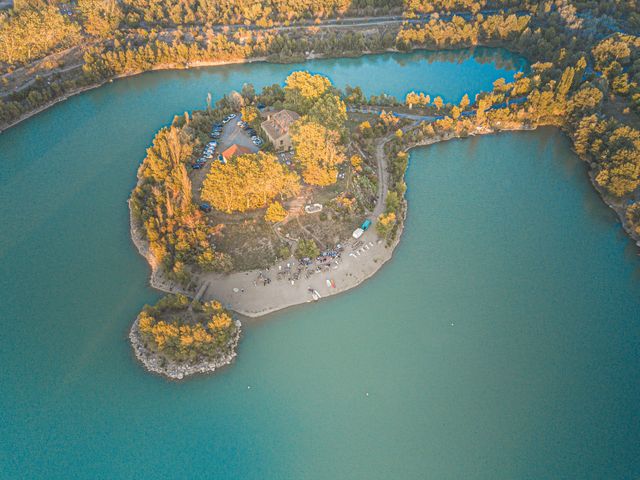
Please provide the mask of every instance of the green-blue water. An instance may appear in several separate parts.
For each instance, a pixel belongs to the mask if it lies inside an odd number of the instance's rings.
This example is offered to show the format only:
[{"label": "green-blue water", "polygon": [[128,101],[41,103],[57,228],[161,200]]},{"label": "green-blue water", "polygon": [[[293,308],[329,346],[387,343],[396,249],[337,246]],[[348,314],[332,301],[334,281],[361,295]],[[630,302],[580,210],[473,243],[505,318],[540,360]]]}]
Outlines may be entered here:
[{"label": "green-blue water", "polygon": [[[207,90],[221,94],[250,80],[259,86],[282,81],[295,66],[258,64],[193,71],[153,73],[115,83],[67,101],[0,136],[0,478],[159,478],[600,479],[632,479],[640,477],[640,267],[636,250],[589,185],[583,167],[558,131],[546,130],[454,141],[412,152],[408,177],[410,209],[405,234],[392,262],[358,289],[313,305],[290,309],[245,326],[237,363],[217,374],[175,384],[145,373],[133,358],[125,335],[140,306],[160,295],[147,287],[148,268],[130,243],[126,199],[134,184],[136,168],[155,131],[176,113],[203,105]],[[451,54],[418,54],[311,62],[303,67],[328,74],[337,84],[363,85],[368,94],[384,89],[400,96],[408,90],[423,89],[453,99],[489,87],[496,78],[514,73],[491,65],[525,65],[505,52],[486,51],[463,61]]]}]

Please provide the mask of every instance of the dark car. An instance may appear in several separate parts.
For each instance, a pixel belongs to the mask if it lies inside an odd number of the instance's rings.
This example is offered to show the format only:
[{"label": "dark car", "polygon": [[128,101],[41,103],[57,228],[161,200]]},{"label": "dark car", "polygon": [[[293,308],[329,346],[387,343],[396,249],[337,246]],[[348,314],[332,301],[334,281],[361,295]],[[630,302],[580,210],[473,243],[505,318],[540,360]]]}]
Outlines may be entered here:
[{"label": "dark car", "polygon": [[201,169],[203,165],[199,163],[194,163],[191,165],[193,169]]},{"label": "dark car", "polygon": [[212,207],[207,203],[201,203],[199,206],[200,210],[206,213],[208,213],[212,211]]}]

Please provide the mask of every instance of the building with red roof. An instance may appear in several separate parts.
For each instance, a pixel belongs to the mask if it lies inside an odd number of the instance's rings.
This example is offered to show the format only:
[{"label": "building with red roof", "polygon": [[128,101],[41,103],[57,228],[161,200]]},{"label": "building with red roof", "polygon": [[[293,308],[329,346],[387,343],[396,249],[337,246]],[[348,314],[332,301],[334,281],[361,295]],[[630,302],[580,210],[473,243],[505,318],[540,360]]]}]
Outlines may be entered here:
[{"label": "building with red roof", "polygon": [[233,144],[221,153],[222,156],[226,162],[230,161],[234,156],[242,155],[246,154],[253,153],[251,149],[247,147],[237,144]]}]

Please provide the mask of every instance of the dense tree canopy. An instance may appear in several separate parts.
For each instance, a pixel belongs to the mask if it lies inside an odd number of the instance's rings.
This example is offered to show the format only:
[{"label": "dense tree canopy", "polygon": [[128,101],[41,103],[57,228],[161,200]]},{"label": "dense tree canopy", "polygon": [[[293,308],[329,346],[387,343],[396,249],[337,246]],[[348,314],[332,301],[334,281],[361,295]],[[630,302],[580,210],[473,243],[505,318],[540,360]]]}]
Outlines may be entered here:
[{"label": "dense tree canopy", "polygon": [[260,152],[256,154],[248,154],[235,157],[229,162],[225,164],[214,162],[203,184],[202,198],[215,208],[226,213],[243,212],[254,209],[266,207],[274,198],[287,198],[297,194],[300,188],[299,179],[296,173],[287,170],[283,165],[279,163],[274,155]]},{"label": "dense tree canopy", "polygon": [[305,71],[296,71],[288,76],[285,83],[285,103],[286,107],[301,114],[306,114],[320,97],[326,93],[331,86],[329,79],[321,75],[313,75]]},{"label": "dense tree canopy", "polygon": [[[229,312],[225,310],[219,302],[213,301],[202,303],[193,301],[181,294],[164,296],[155,306],[145,306],[138,317],[138,326],[141,336],[147,347],[172,361],[185,362],[192,362],[201,358],[210,359],[226,353],[230,347],[229,343],[237,328]],[[185,321],[184,315],[190,305],[192,309],[192,321]]]},{"label": "dense tree canopy", "polygon": [[106,37],[113,34],[120,24],[123,18],[123,13],[117,1],[115,0],[78,0],[78,7],[84,18],[84,24],[87,32],[93,35]]},{"label": "dense tree canopy", "polygon": [[340,143],[340,138],[338,132],[329,129],[318,123],[301,119],[292,128],[291,136],[295,151],[295,159],[302,169],[302,175],[305,182],[312,185],[325,186],[336,182],[338,171],[336,167],[346,159],[343,147]]},{"label": "dense tree canopy", "polygon": [[0,14],[0,62],[5,62],[10,64],[30,61],[44,55],[76,44],[80,38],[80,26],[66,19],[54,5],[42,5],[15,10],[10,16]]},{"label": "dense tree canopy", "polygon": [[230,268],[228,258],[216,251],[209,241],[209,235],[212,231],[204,221],[202,215],[194,205],[192,199],[192,186],[185,165],[191,158],[195,142],[194,136],[185,129],[173,126],[161,129],[156,136],[138,173],[140,181],[132,193],[131,207],[142,227],[148,242],[153,264],[164,267],[169,277],[184,283],[189,281],[189,274],[185,268],[186,265],[197,265],[206,270],[225,270]]},{"label": "dense tree canopy", "polygon": [[313,121],[324,126],[330,130],[341,131],[347,119],[346,104],[342,101],[338,95],[328,94],[319,98],[313,105],[309,111],[308,118]]}]

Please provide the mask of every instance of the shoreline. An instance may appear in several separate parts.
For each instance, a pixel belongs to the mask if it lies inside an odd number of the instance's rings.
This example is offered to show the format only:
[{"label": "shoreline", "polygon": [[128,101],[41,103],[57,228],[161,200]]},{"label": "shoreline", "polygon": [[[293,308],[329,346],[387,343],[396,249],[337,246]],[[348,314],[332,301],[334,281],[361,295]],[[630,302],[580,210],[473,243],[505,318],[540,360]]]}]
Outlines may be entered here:
[{"label": "shoreline", "polygon": [[[199,275],[195,290],[188,290],[163,276],[161,267],[157,265],[150,252],[145,238],[128,201],[132,242],[142,257],[146,260],[150,269],[149,286],[165,293],[181,293],[192,297],[203,284],[208,283],[207,293],[202,300],[218,299],[227,308],[244,317],[257,318],[280,310],[312,301],[307,285],[301,280],[291,296],[292,290],[283,290],[290,295],[281,296],[273,295],[271,291],[286,289],[290,283],[283,281],[276,281],[266,287],[253,285],[253,280],[262,270],[254,270],[224,274],[218,273],[206,273]],[[348,258],[339,265],[343,277],[338,287],[330,289],[325,285],[326,275],[317,273],[311,281],[321,276],[322,287],[315,285],[316,289],[322,291],[322,297],[343,293],[356,287],[376,274],[381,267],[393,257],[393,253],[401,238],[407,211],[406,206],[403,221],[393,241],[388,247],[383,240],[378,240],[373,228],[367,231],[361,238],[366,238],[369,246],[368,252],[370,261],[360,265],[361,269],[344,269],[344,262],[350,263]],[[249,298],[245,292],[254,288],[259,290],[252,297],[251,305],[246,302]],[[274,303],[268,304],[267,299],[280,299]],[[234,287],[240,291],[234,292]]]},{"label": "shoreline", "polygon": [[238,64],[261,62],[265,62],[269,63],[267,57],[252,57],[254,58],[208,61],[203,61],[188,65],[174,64],[163,64],[155,66],[147,70],[142,70],[125,73],[108,78],[101,82],[91,84],[72,90],[31,111],[26,112],[17,119],[9,124],[0,127],[0,134],[30,118],[72,97],[88,91],[96,89],[101,87],[116,80],[134,77],[149,72],[158,71],[187,70],[191,68],[200,68]]},{"label": "shoreline", "polygon": [[[352,245],[346,246],[341,263],[328,272],[322,271],[305,280],[298,280],[296,285],[280,279],[259,287],[254,278],[263,274],[262,270],[224,274],[216,273],[206,273],[194,276],[195,290],[188,291],[164,277],[161,268],[152,257],[140,226],[135,219],[129,200],[131,232],[132,241],[151,269],[149,284],[157,290],[168,293],[183,293],[192,297],[202,286],[206,286],[206,299],[218,299],[225,307],[246,318],[256,319],[281,310],[311,302],[309,290],[321,292],[321,298],[342,294],[359,286],[374,276],[393,257],[396,247],[401,243],[410,204],[403,195],[404,207],[400,224],[393,240],[389,245],[382,239],[378,239],[374,228],[368,229],[361,238],[368,251],[359,248],[357,256],[348,250]],[[231,353],[224,355],[220,358],[187,365],[172,363],[165,364],[161,357],[143,346],[137,329],[138,321],[137,316],[128,334],[136,357],[148,371],[165,376],[174,381],[195,374],[211,373],[234,360],[240,336],[240,321],[236,319],[237,333],[229,345]],[[451,140],[514,131],[533,131],[544,125],[511,122],[504,125],[480,126],[462,135],[455,132],[443,133],[406,147],[404,151],[408,152],[413,149]],[[588,159],[578,156],[587,166],[587,175],[602,201],[615,212],[625,231],[639,247],[640,241],[626,223],[625,212],[608,200],[595,181]],[[379,172],[382,192],[371,215],[375,217],[384,204],[386,195],[387,159],[383,148],[390,139],[384,137],[377,146],[377,156],[384,168]],[[277,264],[266,270],[277,269]]]},{"label": "shoreline", "polygon": [[186,377],[198,374],[210,374],[223,367],[232,363],[237,355],[237,348],[241,334],[241,322],[235,319],[236,333],[227,345],[229,352],[215,359],[204,360],[193,364],[187,364],[169,361],[157,353],[152,351],[145,347],[141,339],[138,327],[140,318],[136,317],[128,335],[136,358],[148,372],[154,373],[168,378],[171,380],[182,380]]},{"label": "shoreline", "polygon": [[[255,270],[225,274],[217,273],[203,273],[193,277],[197,286],[192,292],[163,277],[161,269],[152,258],[142,232],[130,207],[131,238],[139,253],[146,259],[151,271],[149,282],[150,286],[165,293],[182,293],[192,296],[203,284],[208,284],[207,293],[203,299],[218,299],[227,308],[245,317],[256,318],[281,310],[313,301],[308,289],[312,288],[318,291],[322,297],[328,297],[346,292],[360,285],[372,277],[389,261],[393,258],[394,251],[401,241],[409,206],[406,198],[403,199],[405,206],[401,224],[394,239],[388,246],[384,240],[378,238],[373,228],[369,230],[360,238],[368,248],[357,256],[353,251],[345,250],[342,262],[329,272],[321,272],[305,280],[299,280],[296,285],[290,285],[288,281],[278,280],[264,286],[256,286],[254,280],[262,270]],[[503,131],[533,130],[538,127],[523,126],[519,127],[510,126],[503,129],[491,129],[481,127],[463,136],[454,133],[436,136],[416,145],[410,146],[405,150],[459,138],[497,133]],[[333,280],[337,287],[328,287],[325,280]],[[266,271],[277,269],[278,263]],[[383,197],[378,203],[385,205]],[[288,262],[284,260],[280,264]]]},{"label": "shoreline", "polygon": [[[130,207],[131,238],[138,251],[146,260],[151,270],[149,282],[150,286],[165,293],[182,293],[186,295],[193,296],[198,288],[204,284],[208,284],[206,299],[218,299],[228,308],[244,317],[257,318],[281,310],[313,301],[307,288],[315,288],[324,298],[346,292],[360,285],[375,275],[392,257],[401,240],[410,204],[404,198],[405,205],[403,217],[394,240],[387,246],[371,228],[361,238],[369,248],[356,258],[350,256],[349,250],[345,250],[342,263],[329,272],[323,272],[313,275],[310,279],[297,281],[298,285],[289,285],[288,281],[278,280],[266,286],[256,286],[253,280],[262,270],[255,270],[225,274],[217,273],[205,273],[194,276],[197,287],[193,290],[188,290],[164,277],[161,269],[150,255],[147,243]],[[464,135],[455,133],[441,134],[405,148],[405,151],[450,140],[513,131],[532,131],[544,125],[520,125],[510,124],[500,128],[479,127]],[[587,174],[603,202],[615,212],[625,231],[636,245],[640,246],[640,238],[628,227],[623,211],[607,199],[593,178],[592,172],[588,169]],[[324,285],[327,279],[337,279],[335,289]],[[588,163],[588,159],[580,158],[583,162]],[[266,271],[277,268],[277,264]]]},{"label": "shoreline", "polygon": [[[149,72],[159,71],[186,70],[193,68],[203,68],[230,65],[238,65],[254,63],[289,64],[319,59],[356,58],[372,55],[378,55],[390,53],[409,53],[422,51],[429,52],[464,50],[470,50],[481,47],[490,48],[503,48],[511,52],[522,55],[514,50],[508,50],[506,47],[488,44],[478,44],[465,47],[443,48],[436,49],[420,46],[411,48],[406,51],[393,47],[379,50],[368,50],[360,52],[351,52],[339,54],[320,54],[312,53],[281,61],[273,61],[266,56],[221,60],[199,61],[185,65],[173,63],[160,64],[148,69],[124,73],[110,77],[98,83],[89,84],[70,91],[31,111],[25,113],[7,125],[0,125],[0,134],[5,132],[34,116],[70,98],[80,94],[103,86],[116,80],[134,77]],[[83,67],[79,64],[78,68]]]}]

